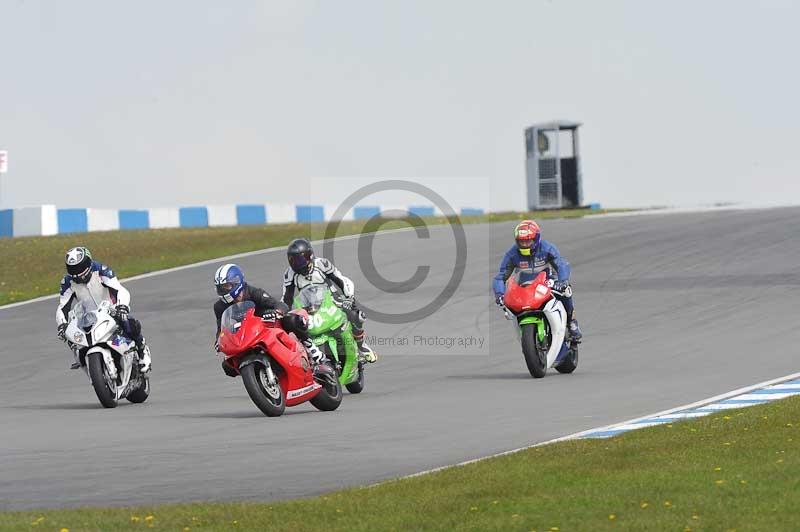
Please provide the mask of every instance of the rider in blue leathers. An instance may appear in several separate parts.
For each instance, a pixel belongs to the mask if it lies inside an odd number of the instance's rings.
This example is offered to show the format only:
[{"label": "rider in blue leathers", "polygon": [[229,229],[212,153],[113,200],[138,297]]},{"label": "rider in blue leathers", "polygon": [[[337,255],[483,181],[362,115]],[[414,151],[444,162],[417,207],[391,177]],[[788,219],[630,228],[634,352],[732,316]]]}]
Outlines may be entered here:
[{"label": "rider in blue leathers", "polygon": [[[571,269],[569,263],[562,257],[555,245],[541,238],[541,232],[537,223],[531,220],[526,220],[516,225],[515,234],[516,243],[505,254],[500,264],[499,269],[493,280],[493,289],[497,305],[502,305],[506,282],[516,268],[531,269],[536,273],[547,270],[548,276],[553,282],[554,291],[563,292],[568,288]],[[578,341],[583,337],[574,315],[574,305],[572,296],[558,296],[563,303],[567,313],[568,329],[572,340]]]}]

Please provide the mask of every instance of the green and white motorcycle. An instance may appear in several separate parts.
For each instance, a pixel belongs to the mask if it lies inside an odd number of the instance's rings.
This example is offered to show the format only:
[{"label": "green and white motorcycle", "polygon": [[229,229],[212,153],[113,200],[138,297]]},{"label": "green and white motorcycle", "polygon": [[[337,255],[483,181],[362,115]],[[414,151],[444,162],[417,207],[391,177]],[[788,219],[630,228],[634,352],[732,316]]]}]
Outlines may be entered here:
[{"label": "green and white motorcycle", "polygon": [[339,377],[340,383],[345,386],[350,393],[356,394],[362,392],[365,384],[364,369],[364,362],[359,355],[359,351],[352,330],[352,326],[345,312],[341,307],[330,287],[324,284],[310,284],[302,289],[295,298],[293,304],[294,308],[303,308],[309,313],[309,334],[315,344],[335,364]]}]

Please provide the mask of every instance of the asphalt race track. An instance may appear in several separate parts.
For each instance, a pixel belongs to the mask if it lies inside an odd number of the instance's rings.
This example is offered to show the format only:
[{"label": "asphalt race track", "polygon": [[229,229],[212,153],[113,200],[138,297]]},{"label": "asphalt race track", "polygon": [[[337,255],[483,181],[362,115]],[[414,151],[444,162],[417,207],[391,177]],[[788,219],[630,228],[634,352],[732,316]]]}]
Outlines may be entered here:
[{"label": "asphalt race track", "polygon": [[[577,310],[585,337],[578,369],[572,376],[551,372],[541,381],[529,377],[513,330],[494,306],[489,283],[502,254],[510,244],[512,224],[466,226],[468,252],[463,281],[444,307],[425,319],[401,325],[368,322],[367,331],[383,358],[368,369],[366,389],[360,396],[347,395],[339,411],[323,414],[307,404],[292,408],[280,419],[267,419],[251,403],[240,380],[225,377],[211,349],[214,329],[212,275],[218,264],[128,282],[135,316],[142,320],[153,351],[152,395],[145,405],[122,404],[112,411],[101,408],[83,372],[68,370],[71,355],[55,336],[54,299],[0,311],[0,509],[149,504],[185,501],[270,500],[307,496],[342,487],[366,484],[495,453],[695,401],[739,387],[798,371],[800,280],[800,207],[782,209],[544,221],[543,232],[572,263]],[[447,227],[436,227],[423,239],[411,231],[376,236],[374,258],[381,275],[398,282],[409,278],[419,265],[433,265],[426,281],[414,291],[390,294],[372,287],[358,268],[356,238],[337,242],[335,263],[355,281],[360,299],[381,312],[415,311],[431,300],[452,275],[455,253],[453,234]],[[272,252],[239,260],[252,283],[278,293],[285,260],[283,253]]]}]

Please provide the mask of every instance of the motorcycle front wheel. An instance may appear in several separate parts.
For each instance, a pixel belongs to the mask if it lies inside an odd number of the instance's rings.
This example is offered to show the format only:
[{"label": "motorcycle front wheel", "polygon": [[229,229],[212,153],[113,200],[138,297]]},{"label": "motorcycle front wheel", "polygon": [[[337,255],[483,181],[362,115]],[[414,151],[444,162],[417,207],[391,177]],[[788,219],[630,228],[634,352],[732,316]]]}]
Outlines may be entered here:
[{"label": "motorcycle front wheel", "polygon": [[342,401],[343,395],[342,387],[335,369],[333,369],[332,375],[322,383],[322,388],[317,395],[312,398],[310,402],[314,407],[321,411],[332,411],[337,409],[340,405]]},{"label": "motorcycle front wheel", "polygon": [[284,394],[279,381],[276,375],[275,382],[269,382],[265,366],[258,362],[254,362],[240,368],[240,372],[247,392],[254,404],[268,417],[277,417],[282,415],[285,410],[285,401]]},{"label": "motorcycle front wheel", "polygon": [[106,408],[113,408],[117,406],[117,401],[116,397],[117,387],[116,382],[112,379],[108,373],[102,354],[96,352],[90,354],[86,357],[87,361],[88,371],[92,385],[99,400],[102,406]]},{"label": "motorcycle front wheel", "polygon": [[537,378],[541,378],[545,376],[547,370],[546,363],[546,352],[538,348],[536,341],[537,327],[533,324],[522,325],[521,332],[521,340],[522,348],[526,364],[532,377]]}]

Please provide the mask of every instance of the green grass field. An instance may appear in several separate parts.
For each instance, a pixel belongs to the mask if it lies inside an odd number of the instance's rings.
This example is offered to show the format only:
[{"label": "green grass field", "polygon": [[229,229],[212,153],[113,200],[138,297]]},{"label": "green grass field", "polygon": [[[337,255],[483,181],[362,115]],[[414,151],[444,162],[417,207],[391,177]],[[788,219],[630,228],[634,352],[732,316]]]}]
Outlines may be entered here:
[{"label": "green grass field", "polygon": [[504,531],[592,531],[621,530],[652,531],[796,531],[800,529],[800,398],[792,398],[765,405],[724,412],[707,417],[630,432],[609,440],[583,440],[562,442],[419,477],[388,482],[371,488],[350,489],[315,498],[271,504],[190,504],[135,508],[12,512],[0,513],[0,530],[140,530],[151,529],[186,531],[247,530],[326,531],[435,530]]},{"label": "green grass field", "polygon": [[[9,239],[0,239],[0,305],[27,300],[35,297],[57,293],[60,281],[64,274],[63,256],[67,249],[76,245],[88,246],[96,259],[109,264],[120,278],[234,254],[285,245],[293,238],[304,236],[319,239],[325,235],[327,224],[292,224],[211,228],[102,232],[79,234]],[[458,223],[481,223],[522,219],[526,217],[543,218],[577,217],[608,212],[603,210],[577,209],[528,213],[500,213],[459,218]],[[337,231],[336,236],[360,233],[365,230],[365,221],[343,222]],[[415,225],[411,219],[401,220],[387,220],[379,229],[390,229]],[[424,224],[434,225],[446,223],[447,218],[424,218]]]}]

